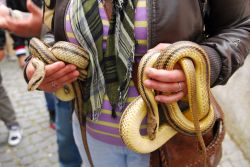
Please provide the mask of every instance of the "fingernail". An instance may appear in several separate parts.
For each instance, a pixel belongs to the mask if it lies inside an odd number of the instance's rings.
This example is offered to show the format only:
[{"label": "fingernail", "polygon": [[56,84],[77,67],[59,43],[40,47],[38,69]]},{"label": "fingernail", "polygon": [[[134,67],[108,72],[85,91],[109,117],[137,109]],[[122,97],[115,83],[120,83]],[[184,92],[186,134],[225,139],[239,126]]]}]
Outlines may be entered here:
[{"label": "fingernail", "polygon": [[76,68],[76,66],[74,65],[72,65],[70,66],[71,70],[75,70]]},{"label": "fingernail", "polygon": [[152,68],[151,69],[150,67],[146,68],[146,72],[145,70],[146,74],[149,74],[153,72]]},{"label": "fingernail", "polygon": [[159,96],[155,96],[155,100],[158,101],[160,101],[160,97]]},{"label": "fingernail", "polygon": [[144,85],[146,86],[150,86],[150,83],[148,79],[144,81]]},{"label": "fingernail", "polygon": [[65,63],[61,61],[59,61],[58,64],[59,67],[64,67],[65,65]]},{"label": "fingernail", "polygon": [[75,71],[74,74],[74,76],[78,77],[80,75],[79,71]]}]

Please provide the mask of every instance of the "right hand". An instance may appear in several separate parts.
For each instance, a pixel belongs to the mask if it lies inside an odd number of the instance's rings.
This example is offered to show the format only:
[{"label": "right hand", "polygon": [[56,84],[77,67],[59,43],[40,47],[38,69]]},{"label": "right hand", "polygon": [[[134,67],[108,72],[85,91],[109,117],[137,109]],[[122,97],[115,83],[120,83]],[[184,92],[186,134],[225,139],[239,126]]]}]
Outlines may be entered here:
[{"label": "right hand", "polygon": [[[38,88],[46,92],[54,92],[60,88],[61,88],[67,83],[71,83],[77,79],[79,75],[79,73],[76,69],[76,66],[71,64],[69,64],[65,65],[65,63],[61,61],[59,61],[52,64],[46,65],[45,68],[45,77],[43,81]],[[35,69],[30,61],[26,69],[26,73],[28,80],[30,80],[35,71]],[[54,86],[51,85],[55,84],[54,85]]]},{"label": "right hand", "polygon": [[42,22],[43,14],[42,10],[34,4],[31,0],[27,0],[27,8],[29,12],[29,13],[28,17],[24,17],[20,19],[16,19],[10,16],[9,14],[9,10],[6,6],[2,5],[0,5],[0,27],[1,29],[5,29],[19,36],[25,37],[40,36],[42,26]]}]

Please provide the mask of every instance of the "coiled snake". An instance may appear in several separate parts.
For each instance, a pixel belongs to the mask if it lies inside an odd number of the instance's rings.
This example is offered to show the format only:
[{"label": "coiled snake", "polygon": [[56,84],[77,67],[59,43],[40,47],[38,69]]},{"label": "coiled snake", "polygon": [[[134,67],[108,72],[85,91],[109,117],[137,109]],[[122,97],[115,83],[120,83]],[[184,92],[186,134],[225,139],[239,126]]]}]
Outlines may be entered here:
[{"label": "coiled snake", "polygon": [[[177,42],[169,46],[163,52],[150,52],[143,56],[138,68],[138,88],[140,96],[130,103],[123,113],[120,122],[120,134],[123,141],[129,148],[136,152],[143,153],[149,153],[159,148],[178,132],[184,133],[190,135],[197,135],[203,149],[204,151],[204,143],[202,138],[202,134],[209,130],[213,125],[215,121],[215,114],[212,107],[210,104],[210,68],[208,58],[205,52],[201,47],[194,43],[185,41]],[[144,87],[143,82],[147,77],[144,72],[145,67],[152,67],[160,69],[172,70],[177,63],[180,64],[185,73],[188,90],[187,100],[189,107],[186,111],[182,112],[177,103],[165,104],[161,104],[167,122],[160,125],[159,113],[158,105],[154,98],[155,94],[159,93]],[[142,120],[147,116],[148,127],[147,128],[148,135],[144,136],[140,135],[140,127]]]},{"label": "coiled snake", "polygon": [[[45,76],[45,64],[51,64],[57,61],[63,61],[67,63],[76,65],[77,69],[80,73],[79,80],[83,80],[86,78],[87,74],[86,68],[87,68],[89,61],[89,56],[86,50],[83,48],[71,43],[63,41],[60,41],[54,44],[51,48],[44,43],[40,40],[36,38],[31,38],[29,46],[29,50],[33,56],[32,63],[33,65],[36,69],[33,75],[28,84],[28,89],[29,91],[36,90],[39,86],[43,80]],[[73,90],[79,90],[77,82],[73,82],[74,87],[73,89],[72,84],[65,84],[64,87],[56,91],[55,94],[58,98],[64,101],[69,101],[75,98],[77,92]]]},{"label": "coiled snake", "polygon": [[56,42],[51,48],[37,38],[32,38],[30,41],[29,49],[32,55],[33,55],[33,59],[31,60],[33,65],[36,69],[30,80],[28,84],[28,90],[32,91],[33,90],[37,89],[42,82],[45,76],[45,64],[49,64],[53,63],[57,61],[62,61],[66,63],[76,65],[77,69],[80,73],[79,78],[71,84],[67,84],[62,88],[56,91],[55,94],[58,98],[64,101],[68,101],[74,99],[75,108],[74,109],[78,118],[81,123],[80,130],[81,128],[82,141],[89,161],[92,167],[93,165],[87,143],[86,130],[85,126],[82,126],[82,121],[86,118],[83,118],[83,93],[83,89],[80,81],[84,81],[87,76],[87,67],[89,63],[89,55],[87,51],[83,48],[75,44],[63,41]]}]

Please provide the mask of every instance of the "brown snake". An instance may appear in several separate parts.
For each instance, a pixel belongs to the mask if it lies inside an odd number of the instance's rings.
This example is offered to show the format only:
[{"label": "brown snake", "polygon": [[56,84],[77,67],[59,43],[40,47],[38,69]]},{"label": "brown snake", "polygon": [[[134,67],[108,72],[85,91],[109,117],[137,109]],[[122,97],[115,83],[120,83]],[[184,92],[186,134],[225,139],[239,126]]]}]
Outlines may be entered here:
[{"label": "brown snake", "polygon": [[87,51],[83,48],[75,44],[63,41],[56,42],[52,47],[48,46],[40,40],[36,38],[32,38],[30,42],[29,49],[32,55],[33,55],[33,59],[31,60],[33,65],[36,69],[33,75],[28,84],[28,90],[33,90],[37,89],[42,82],[45,76],[45,64],[51,64],[57,61],[62,61],[68,64],[73,64],[77,66],[77,70],[81,73],[78,79],[71,84],[67,84],[62,88],[56,91],[55,94],[58,98],[64,101],[68,101],[74,99],[75,108],[74,109],[81,125],[80,127],[82,138],[82,140],[90,165],[93,166],[93,162],[92,162],[89,150],[87,143],[86,133],[86,129],[84,125],[83,126],[81,121],[85,120],[83,113],[83,93],[82,86],[80,81],[84,81],[87,76],[87,67],[89,63],[89,55]]},{"label": "brown snake", "polygon": [[[33,55],[33,59],[31,60],[33,65],[36,69],[33,75],[28,84],[28,89],[29,91],[36,90],[42,82],[45,76],[45,65],[47,64],[51,64],[57,61],[62,61],[68,64],[73,64],[77,66],[77,70],[80,72],[80,76],[78,78],[79,80],[83,80],[87,77],[87,73],[86,69],[88,65],[89,61],[89,56],[87,52],[84,48],[80,47],[79,46],[68,42],[60,41],[54,44],[51,48],[44,43],[40,40],[36,38],[32,38],[30,41],[29,49],[31,54]],[[76,95],[76,93],[80,93],[73,90],[79,90],[77,81],[76,81],[72,83],[74,84],[65,84],[64,87],[56,91],[55,94],[58,98],[64,101],[68,101],[74,99]]]}]

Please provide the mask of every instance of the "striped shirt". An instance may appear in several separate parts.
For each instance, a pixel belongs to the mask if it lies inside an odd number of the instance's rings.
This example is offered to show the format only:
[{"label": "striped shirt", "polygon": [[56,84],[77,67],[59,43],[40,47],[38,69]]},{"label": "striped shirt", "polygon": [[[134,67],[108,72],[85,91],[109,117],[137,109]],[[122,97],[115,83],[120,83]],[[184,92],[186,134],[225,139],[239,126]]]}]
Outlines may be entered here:
[{"label": "striped shirt", "polygon": [[[90,135],[95,138],[106,143],[119,146],[124,146],[124,145],[119,134],[119,124],[120,118],[122,114],[122,111],[116,111],[117,118],[114,118],[111,116],[112,110],[108,97],[105,94],[104,101],[102,107],[101,115],[99,116],[98,120],[94,121],[87,118],[87,130]],[[146,53],[147,49],[147,19],[146,0],[138,0],[138,1],[135,13],[135,31],[134,29],[136,42],[135,53],[137,55],[142,55]],[[106,43],[108,35],[109,25],[109,21],[107,15],[105,11],[102,3],[99,3],[99,11],[103,26],[103,49],[106,50]],[[78,42],[73,33],[69,18],[69,10],[67,10],[65,22],[65,26],[66,34],[68,41],[73,43],[78,44]],[[126,105],[128,105],[132,101],[139,95],[134,84],[131,80],[128,93],[128,97]],[[146,121],[144,120],[141,126],[141,133],[144,134],[146,133]],[[140,57],[135,57],[137,63],[140,59]]]}]

